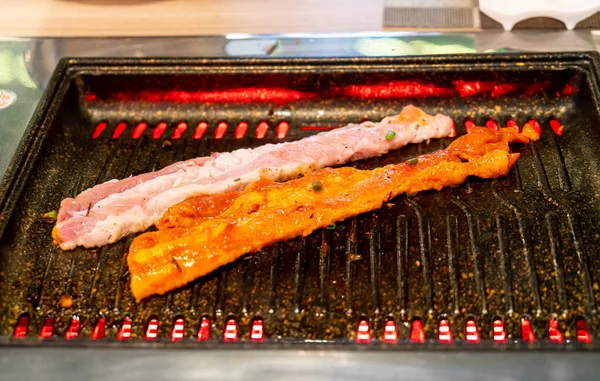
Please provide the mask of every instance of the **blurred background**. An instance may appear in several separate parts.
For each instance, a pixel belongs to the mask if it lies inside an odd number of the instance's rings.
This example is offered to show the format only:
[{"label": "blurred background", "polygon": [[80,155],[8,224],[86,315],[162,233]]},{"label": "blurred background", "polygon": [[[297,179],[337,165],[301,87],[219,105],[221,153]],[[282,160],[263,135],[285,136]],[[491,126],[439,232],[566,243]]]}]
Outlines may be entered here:
[{"label": "blurred background", "polygon": [[[230,33],[248,33],[252,34],[306,32],[315,33],[380,31],[385,30],[453,30],[458,31],[486,29],[499,29],[507,23],[501,17],[503,11],[515,13],[528,7],[543,14],[544,9],[554,10],[546,13],[549,17],[529,17],[525,20],[514,20],[515,28],[540,28],[565,29],[565,23],[558,20],[567,14],[580,10],[592,9],[577,16],[574,23],[579,28],[599,28],[600,18],[593,8],[600,4],[599,0],[527,0],[523,1],[507,0],[328,0],[218,0],[0,0],[0,36],[171,36],[216,35]],[[494,15],[496,20],[488,16]]]}]

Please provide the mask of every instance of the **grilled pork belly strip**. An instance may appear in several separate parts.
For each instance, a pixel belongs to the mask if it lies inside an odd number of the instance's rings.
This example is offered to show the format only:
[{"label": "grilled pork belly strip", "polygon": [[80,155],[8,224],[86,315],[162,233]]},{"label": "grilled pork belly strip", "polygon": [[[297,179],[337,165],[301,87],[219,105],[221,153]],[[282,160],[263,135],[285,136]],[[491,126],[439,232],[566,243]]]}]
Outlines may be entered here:
[{"label": "grilled pork belly strip", "polygon": [[385,118],[379,123],[365,122],[326,132],[294,142],[264,145],[253,149],[242,149],[227,153],[214,154],[207,158],[198,158],[173,164],[159,171],[119,180],[113,180],[96,186],[83,192],[75,198],[69,198],[62,201],[53,235],[55,242],[65,251],[77,246],[94,247],[114,242],[131,233],[142,231],[155,224],[168,208],[192,196],[223,193],[242,190],[249,184],[263,178],[271,180],[285,180],[317,169],[383,154],[411,143],[419,143],[430,139],[448,137],[454,125],[449,117],[441,115],[430,116],[414,106],[406,106],[399,115]]},{"label": "grilled pork belly strip", "polygon": [[348,167],[322,169],[311,173],[302,178],[282,183],[262,180],[239,192],[227,196],[219,195],[193,198],[171,208],[157,225],[158,231],[145,233],[133,240],[127,260],[131,277],[131,289],[137,301],[154,294],[162,294],[182,286],[248,253],[257,251],[275,242],[308,235],[315,230],[356,215],[380,208],[383,203],[400,194],[460,185],[469,176],[492,179],[507,174],[519,155],[509,153],[509,142],[525,143],[539,138],[539,134],[527,124],[522,133],[509,129],[502,129],[498,132],[476,127],[468,134],[457,139],[446,149],[399,164],[394,164],[372,170],[359,170]]}]

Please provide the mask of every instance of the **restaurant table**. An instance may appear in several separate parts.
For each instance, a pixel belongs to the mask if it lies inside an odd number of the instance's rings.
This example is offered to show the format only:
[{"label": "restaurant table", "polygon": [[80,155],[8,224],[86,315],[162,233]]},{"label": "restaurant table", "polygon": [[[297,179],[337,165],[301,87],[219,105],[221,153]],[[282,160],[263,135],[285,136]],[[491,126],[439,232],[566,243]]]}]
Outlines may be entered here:
[{"label": "restaurant table", "polygon": [[[112,348],[108,345],[73,347],[54,345],[26,348],[9,347],[10,339],[0,337],[0,380],[38,379],[49,380],[176,379],[254,380],[261,379],[305,380],[379,380],[400,378],[413,380],[488,380],[495,379],[518,380],[594,380],[600,372],[600,361],[595,353],[530,352],[526,353],[471,351],[459,352],[380,351],[366,350],[360,347],[323,343],[323,350],[223,350],[227,347],[202,350],[152,348],[152,344],[143,348]],[[56,65],[61,57],[146,57],[150,56],[191,57],[325,57],[387,56],[520,51],[582,51],[597,50],[598,33],[585,31],[540,31],[456,33],[369,32],[322,34],[298,33],[273,35],[258,35],[239,33],[205,37],[88,38],[0,37],[0,89],[17,94],[15,102],[0,111],[0,177],[4,173]],[[6,31],[6,26],[1,26],[0,31]]]}]

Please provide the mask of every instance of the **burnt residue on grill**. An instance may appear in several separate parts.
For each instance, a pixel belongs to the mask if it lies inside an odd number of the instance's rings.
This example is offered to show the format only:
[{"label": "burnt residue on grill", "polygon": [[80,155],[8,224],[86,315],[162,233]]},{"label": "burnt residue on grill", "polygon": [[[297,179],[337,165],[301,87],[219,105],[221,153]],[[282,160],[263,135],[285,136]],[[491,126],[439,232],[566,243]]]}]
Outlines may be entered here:
[{"label": "burnt residue on grill", "polygon": [[[94,332],[98,320],[107,339],[128,338],[118,331],[131,318],[131,339],[145,339],[150,319],[158,319],[158,338],[171,338],[175,321],[186,339],[197,338],[202,319],[208,319],[210,341],[222,339],[227,321],[235,320],[240,341],[250,341],[253,322],[260,318],[267,341],[331,340],[345,343],[356,339],[358,322],[367,320],[372,340],[381,340],[386,321],[395,321],[399,340],[409,341],[413,319],[421,321],[427,340],[436,339],[441,318],[448,322],[454,340],[465,341],[467,321],[474,320],[482,340],[493,340],[494,319],[500,319],[509,338],[521,340],[521,318],[530,318],[536,339],[548,340],[550,319],[558,319],[558,328],[567,340],[577,338],[576,319],[584,318],[592,335],[600,329],[598,318],[600,193],[600,128],[596,55],[539,55],[336,60],[65,60],[61,64],[0,190],[3,232],[0,243],[0,335],[38,335],[51,314],[49,329],[58,337],[74,330],[83,340],[100,337]],[[52,244],[51,227],[40,215],[57,209],[61,200],[101,182],[159,169],[173,162],[217,152],[299,139],[326,129],[365,119],[376,120],[398,112],[408,103],[453,117],[459,134],[464,134],[466,119],[483,126],[490,119],[503,126],[511,119],[521,125],[533,118],[543,128],[541,141],[514,148],[522,157],[507,177],[494,180],[469,179],[462,187],[393,198],[379,210],[338,223],[335,227],[274,245],[247,256],[176,291],[136,303],[130,291],[125,257],[133,236],[101,248],[63,252]],[[396,162],[445,147],[450,138],[401,149],[379,157],[350,164],[365,169]],[[565,126],[562,137],[555,134],[549,120],[557,120]],[[26,321],[30,329],[16,328]]]}]

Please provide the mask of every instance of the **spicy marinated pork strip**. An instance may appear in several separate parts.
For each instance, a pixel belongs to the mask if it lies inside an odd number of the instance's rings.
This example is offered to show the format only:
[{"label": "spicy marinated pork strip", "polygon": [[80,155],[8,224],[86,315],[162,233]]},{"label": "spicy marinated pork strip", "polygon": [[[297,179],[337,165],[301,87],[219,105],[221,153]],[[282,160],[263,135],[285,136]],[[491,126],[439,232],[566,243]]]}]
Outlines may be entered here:
[{"label": "spicy marinated pork strip", "polygon": [[[360,170],[348,167],[323,169],[311,173],[302,178],[282,183],[262,180],[228,199],[194,198],[170,209],[159,223],[159,231],[142,234],[133,241],[127,260],[131,277],[131,287],[133,294],[138,301],[153,294],[161,294],[180,287],[248,253],[254,252],[276,242],[307,235],[315,230],[357,215],[380,208],[383,203],[401,194],[460,185],[469,175],[484,178],[495,178],[505,175],[520,155],[509,153],[509,142],[526,143],[530,140],[538,140],[539,134],[527,125],[521,134],[509,128],[497,132],[482,128],[474,128],[470,134],[460,137],[446,149],[399,164],[394,164],[372,170]],[[212,203],[208,212],[205,207],[207,203]]]},{"label": "spicy marinated pork strip", "polygon": [[144,230],[155,224],[168,208],[193,196],[216,194],[242,190],[248,185],[262,178],[274,180],[285,180],[318,169],[383,154],[411,143],[416,143],[449,136],[453,130],[453,122],[449,117],[441,115],[430,116],[414,106],[406,106],[399,115],[384,118],[380,123],[365,122],[322,133],[294,142],[264,145],[253,149],[241,149],[228,153],[219,153],[207,158],[198,158],[176,163],[156,172],[148,173],[121,180],[112,180],[89,189],[74,198],[69,198],[62,201],[53,235],[55,242],[65,251],[77,246],[94,247],[114,242],[129,234]]}]

